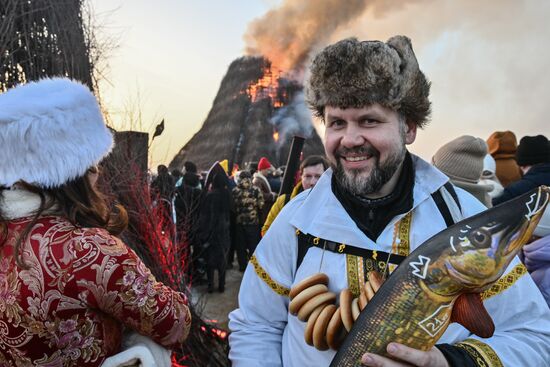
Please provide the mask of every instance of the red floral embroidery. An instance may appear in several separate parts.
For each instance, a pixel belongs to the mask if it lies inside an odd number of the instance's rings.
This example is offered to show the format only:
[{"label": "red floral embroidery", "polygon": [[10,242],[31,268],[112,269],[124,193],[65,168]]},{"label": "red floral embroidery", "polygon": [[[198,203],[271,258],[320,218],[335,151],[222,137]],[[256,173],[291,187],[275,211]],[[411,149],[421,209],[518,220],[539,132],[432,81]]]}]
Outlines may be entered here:
[{"label": "red floral embroidery", "polygon": [[14,243],[29,219],[14,220],[8,224],[8,237],[0,249],[0,366],[100,366],[105,358],[119,351],[123,327],[128,327],[150,337],[158,343],[169,348],[182,343],[188,335],[191,319],[184,296],[159,283],[132,250],[117,238],[110,235],[104,230],[75,228],[72,224],[60,217],[43,217],[34,227],[21,249],[22,258],[29,268],[24,270],[16,266],[14,255]]}]

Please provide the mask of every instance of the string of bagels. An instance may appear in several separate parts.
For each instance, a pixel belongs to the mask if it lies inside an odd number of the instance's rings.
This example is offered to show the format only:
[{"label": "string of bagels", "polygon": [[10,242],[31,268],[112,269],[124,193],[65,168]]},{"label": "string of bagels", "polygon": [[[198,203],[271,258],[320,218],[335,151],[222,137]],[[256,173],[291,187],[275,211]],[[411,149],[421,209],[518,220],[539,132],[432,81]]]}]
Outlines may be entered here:
[{"label": "string of bagels", "polygon": [[[360,290],[359,297],[354,298],[351,292],[348,288],[343,289],[338,296],[328,290],[329,277],[323,273],[316,273],[304,279],[291,288],[289,295],[290,300],[289,312],[303,322],[307,323],[305,328],[304,337],[307,344],[323,351],[330,349],[337,350],[352,327],[359,315],[378,290],[383,282],[383,278],[378,271],[370,271],[368,275],[368,280]],[[339,306],[334,303],[338,297]]]}]

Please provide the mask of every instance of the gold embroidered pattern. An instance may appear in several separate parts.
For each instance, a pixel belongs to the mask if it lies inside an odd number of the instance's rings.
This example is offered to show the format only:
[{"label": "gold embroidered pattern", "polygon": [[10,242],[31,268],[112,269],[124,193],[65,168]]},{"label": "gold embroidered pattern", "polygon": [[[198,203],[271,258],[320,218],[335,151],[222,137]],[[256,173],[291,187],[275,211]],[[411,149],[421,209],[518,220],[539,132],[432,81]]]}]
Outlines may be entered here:
[{"label": "gold embroidered pattern", "polygon": [[[384,274],[387,264],[385,261],[378,260],[378,252],[374,249],[371,258],[362,258],[354,255],[346,254],[348,288],[354,297],[358,297],[361,289],[365,282],[369,272],[375,270]],[[391,252],[399,255],[408,256],[410,251],[410,230],[412,219],[412,212],[409,212],[399,221],[395,224],[392,248]],[[397,266],[391,263],[389,270],[391,273]]]},{"label": "gold embroidered pattern", "polygon": [[408,256],[410,252],[410,233],[412,217],[412,211],[404,216],[398,223],[398,239],[394,242],[397,242],[396,247],[394,253],[404,256]]},{"label": "gold embroidered pattern", "polygon": [[347,275],[348,281],[348,288],[354,297],[359,297],[359,286],[358,261],[358,257],[354,255],[346,254]]},{"label": "gold embroidered pattern", "polygon": [[455,346],[467,351],[470,356],[475,360],[477,366],[484,367],[504,367],[500,359],[494,350],[488,345],[476,339],[467,339],[459,343]]},{"label": "gold embroidered pattern", "polygon": [[365,282],[366,275],[365,272],[365,259],[362,257],[356,256],[357,262],[357,267],[358,275],[357,277],[359,285],[359,289],[363,289]]},{"label": "gold embroidered pattern", "polygon": [[[412,218],[412,211],[405,215],[402,219],[395,224],[394,231],[393,241],[392,246],[392,253],[404,256],[408,256],[410,252],[410,233]],[[398,266],[390,262],[389,267],[389,273],[392,273]]]},{"label": "gold embroidered pattern", "polygon": [[282,296],[289,296],[290,289],[281,285],[272,279],[268,273],[264,270],[258,262],[256,257],[253,255],[249,261],[253,266],[257,275],[270,287],[273,291]]},{"label": "gold embroidered pattern", "polygon": [[484,300],[496,295],[504,291],[510,287],[522,276],[527,273],[527,270],[523,264],[518,264],[507,274],[499,279],[493,286],[481,294],[481,298]]}]

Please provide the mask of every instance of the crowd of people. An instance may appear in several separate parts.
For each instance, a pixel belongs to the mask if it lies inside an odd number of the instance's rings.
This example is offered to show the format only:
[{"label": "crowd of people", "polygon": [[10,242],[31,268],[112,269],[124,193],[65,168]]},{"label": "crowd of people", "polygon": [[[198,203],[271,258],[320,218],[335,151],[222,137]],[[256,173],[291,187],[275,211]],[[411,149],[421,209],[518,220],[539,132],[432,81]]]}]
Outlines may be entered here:
[{"label": "crowd of people", "polygon": [[219,165],[222,169],[198,172],[196,165],[189,161],[185,162],[183,170],[174,169],[171,173],[165,165],[159,165],[150,186],[154,204],[160,206],[165,217],[168,228],[175,236],[175,243],[182,241],[192,249],[188,272],[190,282],[200,285],[206,280],[209,293],[214,292],[215,276],[217,272],[217,290],[224,293],[226,268],[232,268],[236,258],[239,271],[244,272],[250,258],[253,254],[257,245],[279,212],[288,201],[302,191],[312,188],[328,167],[328,163],[323,156],[311,155],[301,161],[298,174],[293,177],[294,185],[291,193],[278,195],[285,167],[275,168],[266,157],[261,157],[258,162],[251,162],[245,165],[248,169],[228,171],[227,162],[222,160]]},{"label": "crowd of people", "polygon": [[[292,192],[279,194],[284,167],[276,169],[265,156],[242,170],[234,170],[223,160],[205,173],[191,162],[171,172],[161,164],[150,184],[152,201],[162,214],[175,243],[187,243],[192,250],[189,278],[195,285],[204,279],[210,292],[225,292],[225,270],[235,264],[244,272],[239,294],[239,307],[229,314],[229,357],[234,366],[328,366],[337,351],[315,345],[305,337],[306,323],[289,310],[291,288],[319,272],[327,279],[323,287],[336,295],[346,290],[358,297],[373,272],[387,275],[426,240],[456,222],[506,202],[540,185],[550,185],[550,143],[544,135],[523,136],[518,143],[512,131],[497,131],[486,139],[465,135],[443,144],[428,162],[408,151],[431,114],[430,84],[418,65],[410,39],[397,35],[386,42],[345,39],[322,49],[313,59],[308,72],[306,100],[313,112],[325,123],[325,155],[302,158]],[[152,352],[159,366],[171,365],[168,350],[186,342],[192,320],[186,296],[158,282],[140,259],[119,237],[129,219],[121,206],[109,207],[97,186],[98,166],[113,148],[113,138],[104,121],[98,103],[86,86],[63,77],[27,83],[0,94],[0,140],[3,154],[0,165],[0,366],[127,366],[128,360],[118,360],[124,340],[133,340]],[[506,284],[482,302],[494,323],[494,335],[483,339],[457,323],[450,324],[434,347],[421,351],[398,343],[388,343],[386,356],[365,352],[360,363],[370,366],[548,366],[550,356],[550,214],[544,216],[519,256],[512,261],[504,276]],[[326,312],[322,303],[316,315]],[[335,314],[336,305],[326,311]]]}]

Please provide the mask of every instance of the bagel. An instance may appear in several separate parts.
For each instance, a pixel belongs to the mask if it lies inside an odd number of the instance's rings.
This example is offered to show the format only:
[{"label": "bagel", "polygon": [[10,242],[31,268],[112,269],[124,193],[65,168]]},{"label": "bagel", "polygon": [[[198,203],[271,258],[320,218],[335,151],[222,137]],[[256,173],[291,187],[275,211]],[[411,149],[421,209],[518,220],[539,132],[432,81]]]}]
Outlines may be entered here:
[{"label": "bagel", "polygon": [[305,340],[308,345],[313,346],[313,331],[315,323],[318,317],[322,310],[326,307],[325,305],[321,305],[321,306],[315,309],[311,314],[308,319],[305,329],[304,334],[304,338]]},{"label": "bagel", "polygon": [[316,321],[314,326],[313,333],[313,342],[316,349],[323,351],[328,349],[328,345],[326,341],[326,337],[327,327],[333,315],[336,310],[336,306],[334,304],[330,304],[323,308]]},{"label": "bagel", "polygon": [[309,300],[302,306],[298,312],[298,319],[305,322],[314,310],[321,305],[331,303],[335,301],[336,297],[334,293],[330,292],[326,292],[317,295]]},{"label": "bagel", "polygon": [[367,297],[365,293],[366,292],[360,292],[360,295],[358,301],[360,310],[362,311],[366,306],[368,302]]},{"label": "bagel", "polygon": [[343,340],[346,333],[342,320],[341,315],[340,307],[336,309],[336,310],[332,316],[327,327],[326,338],[327,344],[330,348],[334,350],[338,350]]},{"label": "bagel", "polygon": [[351,304],[353,297],[350,291],[346,288],[341,291],[339,299],[340,303],[341,316],[345,329],[349,332],[353,324],[353,319],[351,311]]},{"label": "bagel", "polygon": [[328,285],[329,280],[327,275],[323,273],[316,273],[312,275],[305,278],[299,282],[291,288],[289,295],[290,301],[298,294],[307,288],[317,284],[321,284]]},{"label": "bagel", "polygon": [[371,271],[368,276],[369,280],[369,282],[371,285],[374,292],[375,293],[378,291],[384,281],[382,277],[379,272],[375,271]]},{"label": "bagel", "polygon": [[374,291],[370,282],[370,281],[365,282],[365,283],[363,288],[367,299],[369,301],[373,298],[374,294]]},{"label": "bagel", "polygon": [[291,301],[289,305],[289,311],[292,315],[296,315],[301,307],[309,300],[317,295],[322,293],[326,293],[328,290],[327,286],[323,284],[316,284],[305,289],[296,295]]},{"label": "bagel", "polygon": [[354,298],[351,304],[351,307],[352,315],[354,322],[358,318],[360,313],[360,309],[358,303],[358,299],[356,298]]}]

